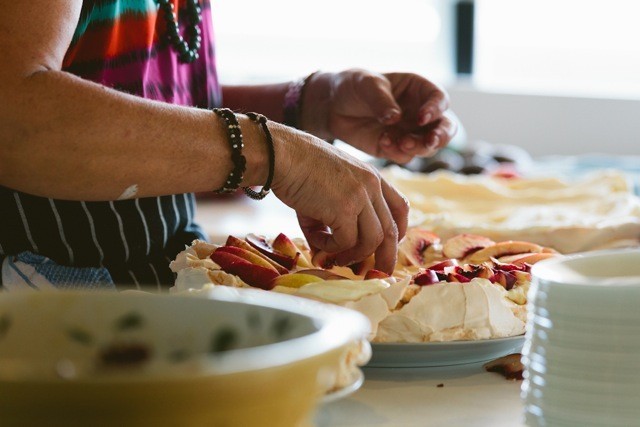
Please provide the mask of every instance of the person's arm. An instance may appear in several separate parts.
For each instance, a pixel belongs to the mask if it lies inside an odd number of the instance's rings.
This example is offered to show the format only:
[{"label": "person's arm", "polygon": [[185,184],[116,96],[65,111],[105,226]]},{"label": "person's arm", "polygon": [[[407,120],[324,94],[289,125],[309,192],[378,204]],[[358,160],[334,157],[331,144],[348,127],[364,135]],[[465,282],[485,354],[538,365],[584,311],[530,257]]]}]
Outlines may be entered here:
[{"label": "person's arm", "polygon": [[[61,65],[79,16],[82,0],[64,1],[32,0],[27,2],[2,0],[0,6],[7,18],[0,20],[0,50],[3,54],[3,65],[0,69],[0,185],[37,195],[63,199],[86,200],[114,200],[133,184],[138,186],[137,197],[219,189],[232,167],[226,133],[221,120],[209,111],[160,103],[125,94],[79,78],[61,71]],[[245,142],[244,152],[248,162],[244,185],[261,185],[266,177],[266,147],[259,128],[240,116]]]},{"label": "person's arm", "polygon": [[[448,97],[442,89],[424,77],[410,73],[394,73],[380,74],[358,69],[353,69],[337,73],[317,72],[307,79],[300,103],[299,128],[325,140],[339,139],[373,156],[386,158],[399,163],[405,163],[415,156],[430,156],[447,144],[456,132],[456,124],[448,115]],[[273,85],[231,86],[222,88],[225,104],[239,111],[259,111],[277,121],[282,121],[284,98],[290,83],[282,83]]]},{"label": "person's arm", "polygon": [[[80,12],[82,0],[34,0],[26,1],[0,0],[0,7],[6,18],[0,21],[0,51],[3,55],[3,65],[0,69],[0,185],[41,196],[75,200],[114,200],[133,184],[138,186],[137,197],[207,190],[220,187],[232,167],[225,129],[212,112],[154,102],[127,95],[81,79],[61,71],[61,65]],[[336,254],[339,264],[360,261],[375,252],[377,269],[391,273],[395,264],[398,238],[405,234],[409,206],[399,193],[385,182],[374,169],[312,136],[275,123],[270,123],[276,156],[273,190],[277,197],[297,212],[303,231],[314,247]],[[247,170],[242,186],[263,185],[268,171],[265,138],[258,126],[238,116],[245,140],[244,154],[247,158]]]}]

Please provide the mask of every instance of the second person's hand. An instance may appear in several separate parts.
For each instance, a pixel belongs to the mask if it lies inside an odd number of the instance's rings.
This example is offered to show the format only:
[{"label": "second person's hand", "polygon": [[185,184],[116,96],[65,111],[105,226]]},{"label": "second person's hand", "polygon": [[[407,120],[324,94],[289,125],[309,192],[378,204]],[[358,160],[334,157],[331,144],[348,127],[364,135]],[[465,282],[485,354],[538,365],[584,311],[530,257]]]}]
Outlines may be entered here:
[{"label": "second person's hand", "polygon": [[354,69],[336,73],[320,73],[313,75],[308,84],[302,109],[302,126],[306,129],[325,138],[338,138],[371,155],[388,159],[400,163],[406,163],[415,156],[430,156],[449,142],[457,130],[456,124],[448,115],[448,97],[444,90],[424,77],[411,73],[394,73],[380,74],[358,69]]}]

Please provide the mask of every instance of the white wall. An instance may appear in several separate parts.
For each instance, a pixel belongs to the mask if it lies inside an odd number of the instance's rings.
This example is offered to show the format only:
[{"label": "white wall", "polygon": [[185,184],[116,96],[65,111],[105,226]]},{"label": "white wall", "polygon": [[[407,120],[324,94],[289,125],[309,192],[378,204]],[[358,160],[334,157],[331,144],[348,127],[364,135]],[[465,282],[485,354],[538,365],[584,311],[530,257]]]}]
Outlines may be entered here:
[{"label": "white wall", "polygon": [[519,145],[535,156],[557,154],[565,155],[591,153],[626,154],[640,155],[640,100],[627,100],[507,94],[495,93],[476,90],[464,84],[447,88],[450,95],[452,108],[459,117],[465,128],[469,140],[483,139],[495,143]]}]

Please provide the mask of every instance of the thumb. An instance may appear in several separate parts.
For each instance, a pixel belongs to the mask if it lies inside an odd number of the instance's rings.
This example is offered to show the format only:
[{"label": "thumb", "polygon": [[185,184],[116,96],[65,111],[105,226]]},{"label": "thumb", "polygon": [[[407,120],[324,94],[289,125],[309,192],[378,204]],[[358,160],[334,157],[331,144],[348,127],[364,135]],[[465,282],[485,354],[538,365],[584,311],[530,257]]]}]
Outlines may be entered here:
[{"label": "thumb", "polygon": [[387,125],[395,124],[400,120],[402,111],[395,99],[392,92],[391,84],[387,78],[382,75],[376,74],[366,74],[361,80],[359,94],[362,100],[366,103],[380,123]]}]

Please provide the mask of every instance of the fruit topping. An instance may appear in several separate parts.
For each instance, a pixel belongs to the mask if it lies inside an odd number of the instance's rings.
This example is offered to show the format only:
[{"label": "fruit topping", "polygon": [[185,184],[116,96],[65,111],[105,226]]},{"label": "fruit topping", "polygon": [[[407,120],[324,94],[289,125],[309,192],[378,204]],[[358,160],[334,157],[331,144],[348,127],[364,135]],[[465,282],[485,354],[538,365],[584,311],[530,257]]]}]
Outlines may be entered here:
[{"label": "fruit topping", "polygon": [[317,267],[325,269],[330,269],[336,265],[336,254],[332,254],[321,250],[318,250],[312,257],[312,264]]},{"label": "fruit topping", "polygon": [[442,252],[445,257],[450,258],[463,258],[468,256],[472,253],[490,246],[495,245],[495,242],[486,237],[472,234],[461,234],[448,239],[443,245]]},{"label": "fruit topping", "polygon": [[464,263],[479,264],[488,261],[492,258],[499,258],[508,255],[530,253],[541,253],[544,248],[534,243],[518,241],[504,241],[491,246],[486,247],[473,253],[464,259]]},{"label": "fruit topping", "polygon": [[215,262],[226,272],[237,276],[249,285],[267,290],[272,289],[272,280],[280,275],[276,270],[251,263],[245,259],[228,252],[216,250],[210,257]]},{"label": "fruit topping", "polygon": [[246,237],[246,241],[257,250],[263,254],[286,268],[290,270],[295,266],[300,255],[296,250],[295,256],[290,256],[280,251],[275,249],[268,243],[264,237],[253,234],[248,234]]},{"label": "fruit topping", "polygon": [[283,286],[293,288],[299,288],[309,283],[324,281],[325,280],[315,275],[310,274],[298,273],[293,273],[276,277],[271,283],[272,287],[279,286]]},{"label": "fruit topping", "polygon": [[428,269],[419,273],[413,277],[413,283],[420,286],[424,286],[434,284],[440,282],[440,279],[435,271]]},{"label": "fruit topping", "polygon": [[378,270],[374,269],[369,269],[366,273],[364,277],[365,280],[376,279],[385,279],[390,277],[388,274]]},{"label": "fruit topping", "polygon": [[324,280],[348,280],[348,278],[337,274],[331,271],[322,269],[308,269],[304,270],[300,270],[295,274],[304,274],[313,275],[320,278]]},{"label": "fruit topping", "polygon": [[353,272],[355,274],[361,276],[366,274],[370,270],[374,268],[375,264],[375,258],[373,255],[360,262],[350,265],[349,267]]},{"label": "fruit topping", "polygon": [[253,264],[278,272],[275,267],[270,264],[262,255],[253,253],[245,249],[233,246],[222,246],[216,250],[216,252],[220,251],[232,254],[244,259],[248,261]]},{"label": "fruit topping", "polygon": [[281,274],[285,274],[289,271],[281,265],[271,259],[266,257],[260,252],[244,240],[238,238],[234,236],[230,235],[227,239],[225,246],[232,246],[241,248],[258,255],[262,257],[266,260]]},{"label": "fruit topping", "polygon": [[423,266],[431,261],[429,252],[435,253],[433,246],[440,243],[440,238],[432,232],[417,228],[413,228],[408,230],[405,236],[399,245],[398,252],[398,260],[400,264],[407,266]]}]

